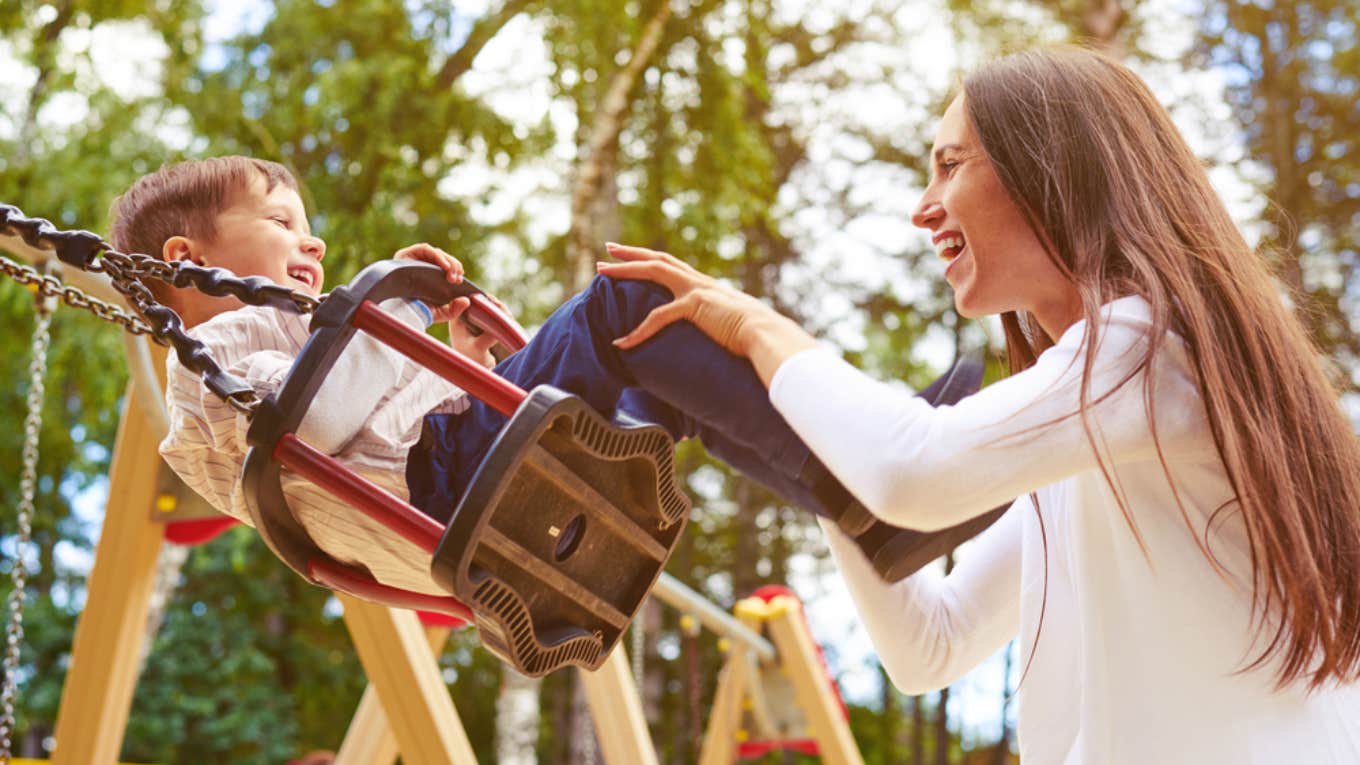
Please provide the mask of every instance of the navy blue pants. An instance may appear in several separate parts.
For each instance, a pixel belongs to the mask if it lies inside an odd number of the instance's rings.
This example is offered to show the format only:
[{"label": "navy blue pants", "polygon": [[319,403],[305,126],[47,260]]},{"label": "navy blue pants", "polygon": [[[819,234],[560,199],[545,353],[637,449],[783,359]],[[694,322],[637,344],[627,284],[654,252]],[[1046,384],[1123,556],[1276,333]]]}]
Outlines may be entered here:
[{"label": "navy blue pants", "polygon": [[[620,413],[665,427],[674,439],[697,437],[712,454],[796,504],[821,515],[828,511],[800,477],[809,474],[810,451],[769,403],[768,394],[749,361],[727,352],[687,321],[670,325],[635,349],[619,350],[610,341],[629,333],[653,309],[673,299],[669,291],[653,283],[597,277],[589,286],[555,311],[527,346],[503,360],[494,371],[525,390],[544,383],[578,396],[602,414]],[[427,414],[421,438],[408,457],[407,479],[412,504],[441,522],[447,522],[486,452],[508,418],[474,398],[470,410],[460,414]]]}]

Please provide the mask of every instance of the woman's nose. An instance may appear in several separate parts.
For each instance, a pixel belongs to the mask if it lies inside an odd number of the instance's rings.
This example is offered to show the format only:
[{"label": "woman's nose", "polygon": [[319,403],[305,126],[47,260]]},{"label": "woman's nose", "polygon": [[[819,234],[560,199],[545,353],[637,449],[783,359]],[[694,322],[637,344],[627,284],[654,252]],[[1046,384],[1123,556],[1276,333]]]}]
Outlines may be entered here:
[{"label": "woman's nose", "polygon": [[930,229],[937,228],[944,216],[943,207],[935,200],[926,197],[921,200],[911,217],[912,223],[918,227]]}]

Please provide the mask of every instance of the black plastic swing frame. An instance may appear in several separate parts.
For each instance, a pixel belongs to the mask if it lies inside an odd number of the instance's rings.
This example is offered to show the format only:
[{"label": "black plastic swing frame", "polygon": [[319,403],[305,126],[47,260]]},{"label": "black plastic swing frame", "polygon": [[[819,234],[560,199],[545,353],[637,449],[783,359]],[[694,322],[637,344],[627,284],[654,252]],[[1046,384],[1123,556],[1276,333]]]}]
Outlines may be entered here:
[{"label": "black plastic swing frame", "polygon": [[[393,297],[414,298],[439,306],[465,294],[473,300],[466,318],[512,353],[526,342],[515,323],[471,283],[449,284],[442,270],[429,264],[385,261],[364,269],[349,285],[333,291],[313,315],[310,336],[278,394],[261,401],[247,434],[251,447],[242,472],[253,524],[269,548],[289,567],[316,584],[384,604],[448,614],[477,624],[483,644],[526,675],[540,676],[568,664],[595,670],[603,663],[665,566],[686,524],[691,504],[674,482],[673,443],[662,427],[606,419],[578,398],[545,385],[525,392],[446,346],[384,313],[376,304]],[[325,377],[356,331],[363,331],[452,382],[509,418],[483,459],[446,527],[300,440],[294,433]],[[380,584],[364,569],[339,562],[320,549],[292,515],[281,487],[281,470],[291,469],[430,553],[433,582],[451,594],[446,597],[406,591]]]}]

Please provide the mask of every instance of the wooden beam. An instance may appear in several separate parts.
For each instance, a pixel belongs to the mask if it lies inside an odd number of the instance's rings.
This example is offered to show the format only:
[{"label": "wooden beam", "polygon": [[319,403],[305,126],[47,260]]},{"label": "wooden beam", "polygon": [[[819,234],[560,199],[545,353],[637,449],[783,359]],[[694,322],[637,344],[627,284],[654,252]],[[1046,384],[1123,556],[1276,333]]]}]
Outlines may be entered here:
[{"label": "wooden beam", "polygon": [[780,596],[770,601],[769,631],[780,657],[781,665],[792,681],[799,706],[808,719],[810,734],[818,743],[823,761],[832,765],[863,765],[863,761],[804,618],[801,603],[795,598]]},{"label": "wooden beam", "polygon": [[[370,684],[366,688],[334,761],[334,765],[392,765],[400,754],[397,742],[374,685]],[[452,630],[447,626],[427,626],[425,632],[431,652],[437,659]]]},{"label": "wooden beam", "polygon": [[604,761],[608,765],[657,765],[657,758],[638,693],[636,684],[629,669],[626,653],[620,643],[600,668],[593,672],[581,670],[579,676],[584,689]]},{"label": "wooden beam", "polygon": [[737,747],[740,742],[738,737],[743,715],[743,703],[753,683],[753,666],[754,658],[746,643],[739,641],[732,641],[729,655],[721,670],[700,753],[699,765],[729,765],[736,761]]},{"label": "wooden beam", "polygon": [[71,655],[56,722],[52,762],[58,765],[101,765],[117,761],[133,695],[157,561],[163,538],[163,527],[151,521],[159,463],[157,446],[163,434],[153,431],[133,389],[130,385],[114,448],[105,516],[86,590],[86,604],[78,620]]},{"label": "wooden beam", "polygon": [[416,615],[413,611],[386,608],[336,592],[344,608],[344,617],[360,660],[393,730],[405,765],[476,765],[477,761]]}]

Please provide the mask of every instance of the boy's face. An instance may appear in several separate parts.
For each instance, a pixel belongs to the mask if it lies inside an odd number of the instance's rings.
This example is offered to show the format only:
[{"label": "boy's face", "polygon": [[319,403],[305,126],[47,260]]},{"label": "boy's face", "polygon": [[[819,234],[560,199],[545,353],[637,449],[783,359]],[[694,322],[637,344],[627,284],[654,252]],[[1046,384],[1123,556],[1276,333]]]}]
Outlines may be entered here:
[{"label": "boy's face", "polygon": [[[178,254],[167,252],[167,258],[188,257],[200,266],[225,268],[240,277],[261,276],[279,284],[315,295],[320,294],[325,272],[320,262],[325,252],[325,242],[311,234],[302,201],[295,190],[280,184],[267,191],[265,178],[257,175],[248,188],[233,195],[227,207],[217,215],[215,235],[209,240],[184,240],[184,251]],[[233,306],[222,305],[214,314],[240,305],[233,300]]]}]

